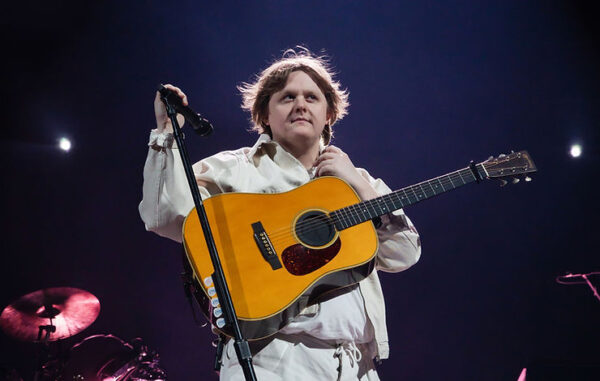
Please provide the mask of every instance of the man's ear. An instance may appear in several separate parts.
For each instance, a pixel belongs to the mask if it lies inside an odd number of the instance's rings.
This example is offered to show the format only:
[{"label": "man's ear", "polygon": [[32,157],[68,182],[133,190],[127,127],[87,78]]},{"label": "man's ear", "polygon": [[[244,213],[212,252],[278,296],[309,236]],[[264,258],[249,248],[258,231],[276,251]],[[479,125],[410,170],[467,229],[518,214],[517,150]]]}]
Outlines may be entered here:
[{"label": "man's ear", "polygon": [[333,111],[328,108],[327,115],[326,113],[327,120],[327,124],[331,126],[333,121],[334,114]]}]

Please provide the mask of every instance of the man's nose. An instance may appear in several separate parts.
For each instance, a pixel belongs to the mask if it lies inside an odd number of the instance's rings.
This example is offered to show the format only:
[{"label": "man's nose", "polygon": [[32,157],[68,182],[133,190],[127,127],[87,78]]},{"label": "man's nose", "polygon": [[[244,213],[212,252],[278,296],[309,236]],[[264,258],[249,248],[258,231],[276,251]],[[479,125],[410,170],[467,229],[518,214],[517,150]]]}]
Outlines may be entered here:
[{"label": "man's nose", "polygon": [[294,106],[296,111],[302,111],[306,110],[306,101],[304,97],[302,96],[297,96],[295,100],[295,104]]}]

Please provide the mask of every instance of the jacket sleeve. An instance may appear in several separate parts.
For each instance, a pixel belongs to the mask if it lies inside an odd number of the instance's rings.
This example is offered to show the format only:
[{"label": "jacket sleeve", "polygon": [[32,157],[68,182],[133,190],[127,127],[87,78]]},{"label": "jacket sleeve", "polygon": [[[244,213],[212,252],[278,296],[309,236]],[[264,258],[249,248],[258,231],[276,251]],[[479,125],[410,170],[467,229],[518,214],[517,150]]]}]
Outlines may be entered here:
[{"label": "jacket sleeve", "polygon": [[[146,230],[154,232],[161,236],[169,238],[178,242],[182,242],[182,228],[185,218],[193,208],[194,204],[179,153],[175,146],[172,133],[157,133],[153,129],[150,138],[148,155],[144,167],[143,198],[139,206],[140,215],[145,225]],[[205,163],[199,162],[193,166],[197,181],[200,181],[203,186],[198,186],[203,199],[221,191],[208,175],[207,177],[208,167]]]},{"label": "jacket sleeve", "polygon": [[[411,221],[401,208],[382,217],[382,224],[377,230],[379,242],[379,248],[376,261],[376,269],[387,272],[399,272],[407,269],[413,265],[419,260],[421,253],[421,244],[419,235],[415,227]],[[368,174],[364,169],[358,169],[361,173],[370,183],[375,189],[379,195],[384,195],[392,192],[390,189],[381,179],[375,179]]]}]

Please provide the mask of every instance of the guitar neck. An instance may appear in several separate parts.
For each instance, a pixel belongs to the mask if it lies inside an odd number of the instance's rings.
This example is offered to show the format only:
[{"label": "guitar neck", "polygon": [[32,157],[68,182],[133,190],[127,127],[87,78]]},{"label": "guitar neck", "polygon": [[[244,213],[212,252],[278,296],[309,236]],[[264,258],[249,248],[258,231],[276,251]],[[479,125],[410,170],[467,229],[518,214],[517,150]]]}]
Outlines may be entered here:
[{"label": "guitar neck", "polygon": [[332,218],[338,231],[345,229],[405,207],[433,197],[446,192],[456,189],[465,185],[488,177],[485,167],[481,163],[471,167],[467,167],[414,185],[409,186],[380,197],[362,202],[339,209],[330,213],[330,218]]}]

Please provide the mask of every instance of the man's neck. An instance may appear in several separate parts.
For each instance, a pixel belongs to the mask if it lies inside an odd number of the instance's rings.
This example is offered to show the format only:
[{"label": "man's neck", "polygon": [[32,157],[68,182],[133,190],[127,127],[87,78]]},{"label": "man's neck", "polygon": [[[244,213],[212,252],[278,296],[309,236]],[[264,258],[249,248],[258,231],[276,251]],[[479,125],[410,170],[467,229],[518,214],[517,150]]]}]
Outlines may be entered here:
[{"label": "man's neck", "polygon": [[320,140],[317,140],[315,144],[305,146],[299,145],[288,146],[288,145],[281,143],[280,144],[284,149],[295,157],[307,170],[313,167],[314,164],[319,155],[320,151]]}]

